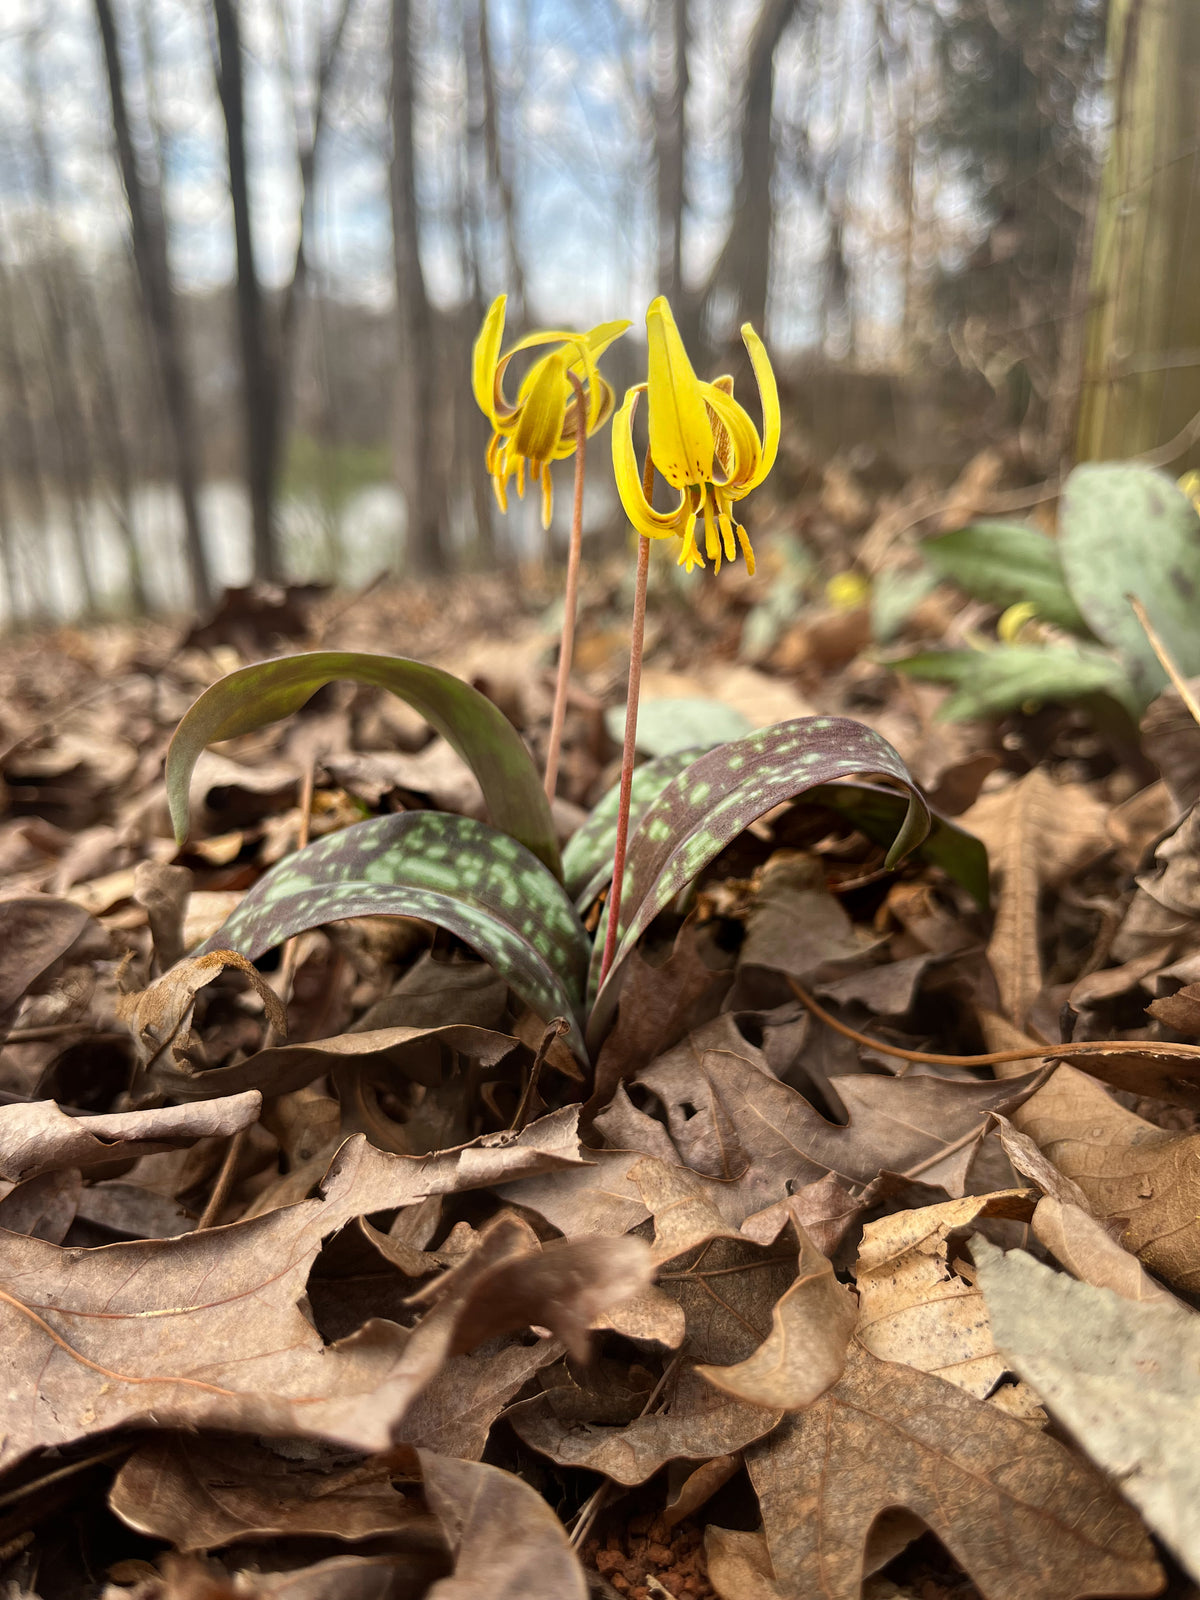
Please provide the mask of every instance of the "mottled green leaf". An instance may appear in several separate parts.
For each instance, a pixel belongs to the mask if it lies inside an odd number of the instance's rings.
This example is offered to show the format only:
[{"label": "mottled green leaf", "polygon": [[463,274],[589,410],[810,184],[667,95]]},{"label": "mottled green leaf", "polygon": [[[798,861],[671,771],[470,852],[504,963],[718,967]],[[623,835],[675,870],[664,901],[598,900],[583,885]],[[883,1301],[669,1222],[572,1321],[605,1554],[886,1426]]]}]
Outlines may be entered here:
[{"label": "mottled green leaf", "polygon": [[[620,789],[619,783],[609,790],[594,807],[587,820],[570,839],[563,851],[563,881],[581,913],[611,878],[613,854],[616,842]],[[635,769],[631,789],[630,832],[634,832],[650,804],[674,778],[717,741],[710,742],[656,758]]]},{"label": "mottled green leaf", "polygon": [[[794,718],[728,743],[698,758],[666,786],[650,806],[630,842],[614,966],[598,994],[589,1026],[593,1039],[600,1037],[615,1000],[614,978],[620,965],[653,920],[741,831],[773,807],[832,780],[869,774],[890,777],[909,791],[908,811],[886,859],[889,867],[922,842],[930,829],[930,812],[900,757],[886,740],[861,724],[843,717]],[[596,983],[603,936],[598,932],[589,983]]]},{"label": "mottled green leaf", "polygon": [[1127,598],[1138,596],[1184,678],[1200,673],[1200,630],[1196,625],[1197,602],[1200,598],[1200,517],[1189,499],[1166,473],[1133,463],[1101,463],[1076,467],[1066,482],[1060,508],[1060,551],[1064,573],[1073,597],[1095,635],[1119,651],[1130,674],[1140,709],[1166,684],[1166,677]]},{"label": "mottled green leaf", "polygon": [[173,825],[180,841],[187,831],[189,778],[198,756],[207,745],[265,726],[298,710],[323,686],[340,678],[388,689],[415,708],[451,745],[476,773],[495,827],[519,840],[557,874],[559,867],[557,843],[541,780],[519,735],[500,710],[482,694],[449,672],[405,658],[355,652],[321,651],[257,663],[235,671],[207,689],[186,713],[171,742],[166,763],[166,781]]},{"label": "mottled green leaf", "polygon": [[379,818],[352,826],[295,852],[266,873],[201,951],[231,947],[252,960],[297,933],[334,921],[364,915],[401,915],[423,919],[452,932],[474,948],[543,1019],[564,1016],[572,1022],[574,1047],[583,1050],[574,1019],[580,1004],[589,951],[588,938],[564,890],[542,862],[510,836],[472,819],[439,812],[413,812]]},{"label": "mottled green leaf", "polygon": [[[941,815],[931,811],[932,826],[928,835],[913,851],[915,859],[938,867],[967,890],[981,907],[987,907],[989,899],[989,869],[987,851],[981,840]],[[908,803],[902,794],[873,785],[856,783],[841,783],[818,787],[804,796],[805,801],[823,805],[844,815],[863,833],[875,843],[887,846],[895,839],[905,819]]]},{"label": "mottled green leaf", "polygon": [[939,573],[953,580],[974,597],[1006,607],[1024,600],[1035,604],[1038,617],[1085,636],[1089,629],[1065,582],[1058,546],[1048,536],[1029,524],[981,521],[924,542],[921,552]]},{"label": "mottled green leaf", "polygon": [[981,650],[930,651],[890,663],[895,669],[929,681],[954,683],[957,691],[938,709],[939,720],[959,720],[1005,714],[1030,702],[1068,701],[1103,692],[1136,715],[1128,678],[1118,658],[1099,649],[1070,645],[1027,645],[1013,644]]}]

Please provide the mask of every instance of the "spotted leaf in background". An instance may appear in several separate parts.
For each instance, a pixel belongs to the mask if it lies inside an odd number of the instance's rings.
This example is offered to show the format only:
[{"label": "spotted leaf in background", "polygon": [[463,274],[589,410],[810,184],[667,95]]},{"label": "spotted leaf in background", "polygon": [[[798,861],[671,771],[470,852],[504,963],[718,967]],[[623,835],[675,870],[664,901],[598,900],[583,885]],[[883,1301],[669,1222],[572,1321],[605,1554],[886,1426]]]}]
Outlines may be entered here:
[{"label": "spotted leaf in background", "polygon": [[[748,825],[774,807],[821,784],[867,774],[890,777],[908,791],[907,811],[888,853],[887,866],[893,866],[927,837],[931,824],[930,811],[898,754],[884,738],[853,720],[834,717],[806,717],[779,723],[723,745],[694,761],[658,794],[630,840],[614,965],[598,994],[589,1027],[593,1043],[602,1033],[615,1001],[614,974],[655,917]],[[598,931],[589,982],[596,984],[604,934]]]},{"label": "spotted leaf in background", "polygon": [[166,761],[166,783],[173,825],[180,841],[187,832],[189,779],[196,761],[206,745],[257,729],[296,712],[324,685],[342,678],[387,689],[415,708],[450,744],[477,776],[494,826],[518,840],[557,874],[559,855],[549,808],[537,771],[518,733],[499,709],[476,689],[444,670],[406,658],[355,652],[321,651],[257,663],[232,672],[205,691],[188,710],[172,738]]},{"label": "spotted leaf in background", "polygon": [[334,921],[362,915],[401,915],[427,920],[464,940],[506,980],[515,993],[545,1020],[562,1015],[571,1023],[573,1047],[583,1052],[576,1022],[588,961],[589,939],[561,885],[542,862],[510,836],[472,819],[439,812],[417,812],[382,817],[348,827],[287,857],[264,876],[202,949],[232,948],[252,960],[297,933]]}]

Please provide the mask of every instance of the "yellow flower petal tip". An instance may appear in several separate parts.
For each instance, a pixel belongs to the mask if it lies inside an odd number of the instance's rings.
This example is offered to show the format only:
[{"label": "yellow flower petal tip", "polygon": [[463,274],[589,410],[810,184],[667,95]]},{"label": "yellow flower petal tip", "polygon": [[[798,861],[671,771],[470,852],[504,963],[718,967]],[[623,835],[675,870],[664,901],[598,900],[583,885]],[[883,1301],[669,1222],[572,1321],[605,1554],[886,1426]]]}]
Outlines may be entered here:
[{"label": "yellow flower petal tip", "polygon": [[[766,349],[749,323],[743,326],[742,335],[759,388],[763,422],[761,438],[749,414],[733,396],[733,381],[726,376],[709,383],[697,378],[666,297],[653,299],[646,314],[648,358],[647,381],[629,390],[612,426],[613,469],[621,502],[635,530],[648,538],[679,537],[682,542],[679,563],[689,571],[711,557],[715,571],[741,551],[751,576],[755,571],[754,554],[744,528],[734,520],[731,507],[766,478],[776,459],[781,433],[781,415],[776,381]],[[657,511],[645,492],[635,453],[631,428],[640,394],[647,394],[650,458],[657,473],[677,492],[677,504],[668,511]],[[698,518],[703,518],[703,555],[695,533]]]},{"label": "yellow flower petal tip", "polygon": [[997,622],[997,637],[1004,643],[1010,645],[1016,643],[1029,624],[1038,617],[1038,607],[1034,601],[1017,602],[1006,609]]},{"label": "yellow flower petal tip", "polygon": [[[612,409],[613,391],[599,374],[597,363],[601,355],[630,325],[627,320],[603,323],[585,333],[546,329],[526,335],[501,354],[508,296],[501,294],[493,301],[483,321],[472,352],[472,388],[477,403],[494,428],[487,452],[487,466],[501,510],[507,510],[507,482],[515,477],[518,497],[523,496],[526,477],[541,484],[544,525],[548,526],[552,507],[551,463],[574,453],[580,431],[590,435],[605,422]],[[521,381],[515,401],[510,401],[503,386],[507,364],[520,352],[549,345],[555,347],[535,361]],[[576,381],[582,388],[585,404],[583,421],[577,416]]]},{"label": "yellow flower petal tip", "polygon": [[870,582],[861,574],[848,570],[833,575],[825,585],[825,596],[828,603],[835,611],[846,612],[855,610],[864,604],[870,593]]}]

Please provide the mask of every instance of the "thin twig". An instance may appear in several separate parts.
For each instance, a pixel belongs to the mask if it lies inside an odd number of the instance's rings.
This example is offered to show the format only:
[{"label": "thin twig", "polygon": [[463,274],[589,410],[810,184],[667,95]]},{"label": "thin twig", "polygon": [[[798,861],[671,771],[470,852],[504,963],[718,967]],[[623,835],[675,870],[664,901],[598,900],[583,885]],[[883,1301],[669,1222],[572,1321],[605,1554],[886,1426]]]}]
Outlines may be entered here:
[{"label": "thin twig", "polygon": [[1139,598],[1131,594],[1126,596],[1158,660],[1185,707],[1196,723],[1200,725],[1200,705],[1180,673],[1160,636],[1148,617],[1145,607]]},{"label": "thin twig", "polygon": [[572,371],[567,374],[575,392],[576,416],[574,497],[563,615],[554,703],[547,751],[544,784],[547,800],[553,801],[556,791],[569,681],[574,649],[582,537],[582,523],[586,454],[587,422],[582,382]]},{"label": "thin twig", "polygon": [[564,1017],[555,1017],[547,1026],[540,1042],[517,1108],[509,1127],[509,1132],[519,1132],[524,1128],[545,1060],[551,1045],[569,1031],[569,1024]]},{"label": "thin twig", "polygon": [[[614,849],[613,874],[608,901],[608,919],[599,982],[602,986],[611,967],[616,950],[628,836],[632,781],[636,751],[636,737],[642,666],[650,543],[646,536],[640,534],[631,637],[631,646],[616,839]],[[655,467],[648,448],[643,473],[643,489],[648,502],[652,498]]]},{"label": "thin twig", "polygon": [[836,1032],[862,1046],[910,1062],[972,1067],[997,1065],[1036,1059],[1055,1060],[1102,1054],[1159,1054],[1200,1056],[1200,1045],[1160,1042],[1152,1040],[1105,1040],[1041,1045],[988,1053],[956,1055],[908,1049],[865,1035],[839,1020],[828,1011],[790,975],[786,980],[795,994],[812,1014]]}]

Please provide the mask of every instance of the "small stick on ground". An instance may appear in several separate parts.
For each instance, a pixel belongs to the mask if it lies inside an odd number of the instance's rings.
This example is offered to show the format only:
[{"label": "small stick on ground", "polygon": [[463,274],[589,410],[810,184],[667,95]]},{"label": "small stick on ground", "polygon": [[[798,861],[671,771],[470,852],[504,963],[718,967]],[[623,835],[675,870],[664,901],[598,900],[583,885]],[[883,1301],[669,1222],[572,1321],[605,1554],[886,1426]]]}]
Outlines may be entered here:
[{"label": "small stick on ground", "polygon": [[1126,597],[1158,660],[1185,707],[1196,723],[1200,725],[1200,705],[1187,684],[1157,631],[1150,621],[1143,602],[1133,594]]}]

